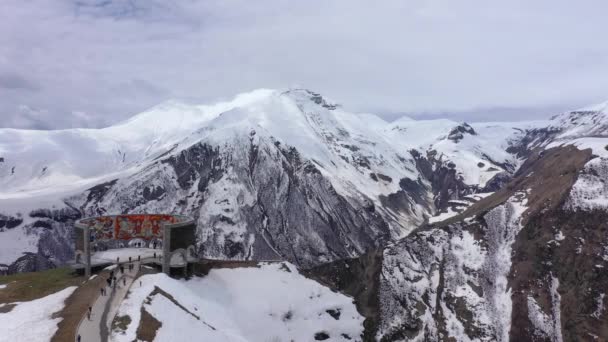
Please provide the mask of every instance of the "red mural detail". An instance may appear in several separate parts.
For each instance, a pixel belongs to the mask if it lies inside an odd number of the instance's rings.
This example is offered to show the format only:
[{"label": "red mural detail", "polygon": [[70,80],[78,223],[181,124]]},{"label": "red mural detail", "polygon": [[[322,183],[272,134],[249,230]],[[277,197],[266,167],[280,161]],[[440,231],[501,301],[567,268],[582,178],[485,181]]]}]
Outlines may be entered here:
[{"label": "red mural detail", "polygon": [[162,238],[162,223],[172,224],[179,222],[179,219],[171,215],[121,215],[113,217],[102,217],[94,218],[91,226],[93,239],[98,240],[114,239],[123,240],[130,240],[135,238],[139,238],[149,240],[156,238]]}]

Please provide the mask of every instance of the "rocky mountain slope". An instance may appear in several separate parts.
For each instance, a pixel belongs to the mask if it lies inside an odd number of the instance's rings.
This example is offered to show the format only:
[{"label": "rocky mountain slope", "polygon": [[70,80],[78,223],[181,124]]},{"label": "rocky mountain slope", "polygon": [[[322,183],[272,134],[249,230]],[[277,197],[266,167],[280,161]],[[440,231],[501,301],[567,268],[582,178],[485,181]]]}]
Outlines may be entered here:
[{"label": "rocky mountain slope", "polygon": [[250,260],[285,259],[309,270],[305,274],[354,297],[365,322],[364,339],[390,341],[553,341],[608,340],[606,305],[608,246],[608,105],[600,105],[558,115],[547,122],[509,123],[458,123],[447,120],[418,121],[405,118],[389,123],[373,115],[351,113],[315,92],[295,89],[284,92],[263,90],[241,95],[231,101],[208,106],[192,106],[169,101],[118,125],[98,130],[29,131],[0,129],[0,271],[9,273],[50,268],[72,258],[72,223],[82,216],[123,213],[165,212],[189,215],[197,219],[200,254],[210,258]]},{"label": "rocky mountain slope", "polygon": [[[553,118],[547,126],[530,129],[510,150],[526,158],[510,182],[493,194],[468,207],[462,214],[431,225],[424,225],[396,243],[358,258],[321,266],[311,271],[312,276],[354,296],[366,321],[366,338],[370,340],[397,341],[608,341],[608,320],[605,297],[608,281],[605,269],[608,265],[608,193],[605,182],[608,163],[608,135],[604,128],[608,122],[602,108],[566,113]],[[353,288],[347,283],[361,283],[361,287]]]},{"label": "rocky mountain slope", "polygon": [[167,102],[117,125],[102,129],[76,129],[53,131],[0,130],[0,262],[8,272],[42,269],[72,258],[71,229],[73,221],[83,216],[124,213],[166,212],[190,215],[198,220],[198,239],[201,253],[207,257],[242,259],[286,259],[300,266],[308,267],[343,258],[354,257],[404,236],[436,214],[454,215],[476,200],[471,194],[497,190],[521,164],[521,158],[505,151],[524,137],[527,129],[537,127],[540,123],[496,124],[464,124],[447,120],[417,121],[404,118],[390,124],[371,114],[350,113],[318,94],[307,90],[296,89],[287,91],[260,90],[238,96],[231,101],[204,106]]}]

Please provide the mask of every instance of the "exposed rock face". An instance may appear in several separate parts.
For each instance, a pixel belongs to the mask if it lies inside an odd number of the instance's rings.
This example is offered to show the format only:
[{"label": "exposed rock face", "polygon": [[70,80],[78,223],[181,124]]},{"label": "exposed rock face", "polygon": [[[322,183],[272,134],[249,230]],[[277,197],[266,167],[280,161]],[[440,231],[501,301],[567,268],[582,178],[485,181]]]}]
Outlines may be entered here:
[{"label": "exposed rock face", "polygon": [[447,208],[449,200],[456,200],[460,199],[466,195],[473,193],[477,191],[477,186],[473,186],[465,184],[462,178],[458,175],[453,163],[444,163],[437,155],[437,151],[429,151],[426,156],[422,156],[418,151],[412,149],[411,153],[415,160],[417,167],[420,172],[429,182],[431,186],[433,197],[434,206],[439,210]]},{"label": "exposed rock face", "polygon": [[[340,195],[312,162],[302,159],[296,149],[283,147],[274,141],[264,138],[255,138],[253,133],[251,139],[235,141],[235,145],[247,147],[241,151],[225,150],[205,144],[196,144],[178,154],[159,160],[141,175],[117,182],[102,193],[97,192],[95,202],[90,201],[92,189],[86,194],[72,198],[69,202],[87,215],[93,215],[101,211],[128,213],[167,210],[193,216],[198,220],[200,251],[205,257],[242,259],[249,260],[286,259],[305,267],[328,261],[355,256],[390,240],[389,227],[379,214],[365,202],[358,202]],[[152,191],[147,189],[162,189],[162,196],[145,197]]]},{"label": "exposed rock face", "polygon": [[514,198],[507,203],[491,210],[478,221],[467,224],[454,224],[441,229],[436,228],[417,232],[385,251],[379,295],[381,306],[381,318],[377,336],[385,341],[422,339],[433,340],[448,340],[452,338],[459,340],[476,339],[486,341],[508,341],[511,309],[507,278],[510,268],[510,254],[511,246],[520,227],[518,215],[521,211],[522,199]]},{"label": "exposed rock face", "polygon": [[24,220],[18,217],[8,216],[0,214],[0,229],[4,228],[9,229],[14,228],[20,225],[23,221]]},{"label": "exposed rock face", "polygon": [[[510,183],[493,195],[478,202],[458,217],[449,220],[442,225],[423,227],[383,251],[381,272],[375,279],[361,278],[369,288],[378,288],[379,312],[365,315],[372,324],[366,327],[366,334],[382,341],[413,341],[421,340],[444,341],[579,341],[583,335],[590,340],[608,339],[608,319],[605,300],[608,277],[603,271],[608,265],[608,212],[597,207],[590,208],[584,203],[600,195],[581,198],[580,194],[590,170],[602,158],[592,156],[589,150],[582,151],[570,146],[533,153]],[[355,300],[368,301],[363,297],[354,293]],[[349,264],[363,263],[363,257]]]},{"label": "exposed rock face", "polygon": [[365,331],[363,337],[364,341],[375,341],[375,334],[378,324],[380,305],[378,298],[378,289],[383,261],[383,255],[382,250],[373,250],[358,258],[341,260],[321,265],[304,272],[305,275],[316,280],[329,287],[353,297],[357,306],[357,310],[367,319],[364,321]]},{"label": "exposed rock face", "polygon": [[[71,224],[82,216],[124,213],[163,212],[193,216],[197,221],[199,253],[208,258],[250,260],[285,259],[310,270],[310,276],[353,296],[366,320],[365,340],[398,341],[547,341],[608,340],[606,304],[608,253],[608,154],[605,139],[608,119],[601,109],[562,114],[546,126],[520,130],[505,126],[469,125],[442,121],[435,138],[424,137],[413,122],[405,120],[370,131],[317,93],[299,90],[266,98],[246,108],[236,107],[218,113],[183,139],[163,142],[165,147],[156,149],[162,137],[154,137],[145,148],[147,155],[129,165],[128,172],[113,174],[52,204],[20,212],[1,209],[0,232],[40,237],[33,249],[10,266],[0,266],[0,272],[35,270],[59,265],[72,257]],[[1,169],[0,182],[10,182],[11,172]],[[123,163],[132,155],[120,150],[116,162]],[[405,140],[409,134],[424,141],[419,146]],[[420,123],[421,127],[433,128],[436,124]],[[384,125],[366,117],[366,123]],[[51,163],[44,175],[54,171]]]},{"label": "exposed rock face", "polygon": [[7,274],[11,274],[27,272],[33,272],[45,270],[55,268],[55,265],[46,258],[45,257],[35,253],[27,253],[21,257],[8,267]]},{"label": "exposed rock face", "polygon": [[461,140],[462,140],[465,134],[476,135],[478,134],[475,131],[470,125],[466,123],[463,123],[453,128],[448,135],[447,139],[451,140],[457,143]]},{"label": "exposed rock face", "polygon": [[[439,130],[426,123],[401,129],[370,114],[349,113],[317,93],[302,88],[283,92],[261,90],[239,96],[230,102],[207,106],[193,106],[171,102],[160,105],[116,126],[83,132],[39,132],[40,139],[54,142],[42,152],[32,145],[27,154],[7,153],[0,169],[0,186],[10,194],[33,196],[18,203],[0,198],[0,230],[8,227],[24,238],[23,251],[35,252],[57,264],[64,263],[72,254],[70,226],[79,217],[127,213],[160,212],[189,215],[198,220],[198,243],[201,255],[217,258],[256,260],[265,259],[286,259],[305,267],[356,256],[403,237],[430,217],[476,191],[513,159],[504,150],[510,138],[520,132],[506,126],[470,125],[441,120]],[[1,141],[8,145],[25,133],[0,131]],[[15,251],[0,262],[13,262],[20,254]],[[409,133],[428,135],[424,144]],[[63,179],[79,179],[83,182],[55,184]],[[38,195],[35,184],[45,191]],[[464,153],[454,153],[457,145]],[[12,151],[11,146],[3,146],[3,150]]]}]

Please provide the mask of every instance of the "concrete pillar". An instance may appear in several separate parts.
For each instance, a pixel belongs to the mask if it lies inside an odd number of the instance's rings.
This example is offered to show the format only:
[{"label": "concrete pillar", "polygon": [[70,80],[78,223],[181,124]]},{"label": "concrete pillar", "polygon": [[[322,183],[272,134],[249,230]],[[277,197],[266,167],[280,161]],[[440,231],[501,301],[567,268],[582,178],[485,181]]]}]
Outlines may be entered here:
[{"label": "concrete pillar", "polygon": [[83,244],[84,248],[85,268],[85,276],[87,279],[90,278],[91,274],[91,258],[90,237],[90,231],[88,226],[87,226],[82,230],[84,231],[83,238],[84,239]]},{"label": "concrete pillar", "polygon": [[169,228],[163,222],[162,226],[163,232],[163,250],[162,265],[162,269],[163,273],[169,275],[170,271],[171,247],[170,249],[171,243],[171,229]]}]

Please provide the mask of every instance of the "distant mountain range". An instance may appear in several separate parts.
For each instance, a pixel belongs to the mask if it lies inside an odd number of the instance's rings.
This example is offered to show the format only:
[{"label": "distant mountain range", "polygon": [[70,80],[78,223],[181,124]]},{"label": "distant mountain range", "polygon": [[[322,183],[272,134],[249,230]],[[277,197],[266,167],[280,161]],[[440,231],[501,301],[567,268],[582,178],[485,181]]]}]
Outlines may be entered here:
[{"label": "distant mountain range", "polygon": [[[608,275],[601,271],[608,266],[608,105],[600,105],[559,115],[545,122],[461,123],[448,120],[413,120],[405,117],[389,123],[372,114],[351,113],[317,93],[302,88],[285,91],[261,90],[239,95],[233,101],[197,106],[168,101],[117,125],[102,129],[75,129],[51,131],[0,129],[0,262],[3,272],[33,271],[61,264],[73,257],[72,224],[78,218],[92,215],[157,212],[189,215],[197,219],[199,251],[208,258],[253,260],[284,259],[311,271],[312,275],[355,297],[360,310],[367,318],[366,335],[385,340],[517,340],[562,341],[574,336],[597,336],[600,340],[608,338],[603,291],[608,288]],[[366,288],[344,288],[343,278],[358,279]]]}]

